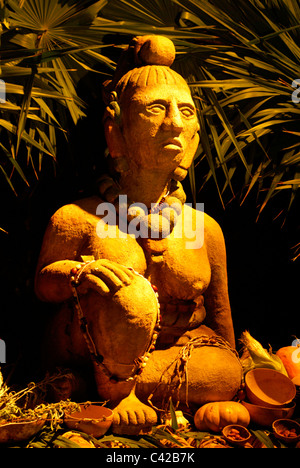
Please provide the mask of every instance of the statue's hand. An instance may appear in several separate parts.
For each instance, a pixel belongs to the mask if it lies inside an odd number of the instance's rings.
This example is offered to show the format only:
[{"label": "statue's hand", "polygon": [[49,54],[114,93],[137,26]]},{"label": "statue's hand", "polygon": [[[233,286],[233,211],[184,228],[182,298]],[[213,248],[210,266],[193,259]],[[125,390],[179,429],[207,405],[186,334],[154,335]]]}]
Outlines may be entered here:
[{"label": "statue's hand", "polygon": [[106,259],[102,259],[96,261],[85,267],[80,278],[80,283],[78,287],[78,292],[85,294],[90,289],[92,289],[104,296],[105,295],[113,294],[122,287],[130,284],[133,278],[134,274],[129,268],[112,261]]}]

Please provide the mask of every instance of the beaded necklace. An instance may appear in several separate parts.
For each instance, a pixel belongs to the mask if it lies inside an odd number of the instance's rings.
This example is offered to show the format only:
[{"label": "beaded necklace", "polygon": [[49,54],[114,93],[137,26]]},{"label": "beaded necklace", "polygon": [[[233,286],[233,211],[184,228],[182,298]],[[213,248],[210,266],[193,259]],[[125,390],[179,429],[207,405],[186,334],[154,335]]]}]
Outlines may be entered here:
[{"label": "beaded necklace", "polygon": [[127,205],[121,210],[118,202],[118,198],[121,193],[121,187],[111,176],[105,175],[98,179],[98,186],[101,197],[106,201],[114,204],[116,211],[120,215],[122,211],[126,213],[128,222],[137,217],[140,228],[140,234],[142,238],[162,239],[167,237],[173,230],[182,211],[182,207],[185,201],[186,197],[180,182],[173,180],[170,181],[170,188],[167,194],[163,196],[147,213],[141,204],[130,200],[127,201]]}]

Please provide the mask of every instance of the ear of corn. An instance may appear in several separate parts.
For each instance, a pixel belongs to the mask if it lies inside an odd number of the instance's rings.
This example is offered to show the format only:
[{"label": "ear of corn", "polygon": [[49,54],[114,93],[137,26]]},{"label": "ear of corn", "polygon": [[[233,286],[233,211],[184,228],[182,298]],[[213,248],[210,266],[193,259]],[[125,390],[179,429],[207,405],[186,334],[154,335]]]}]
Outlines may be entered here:
[{"label": "ear of corn", "polygon": [[245,373],[254,368],[270,368],[278,371],[286,375],[287,373],[285,368],[280,358],[274,354],[271,349],[268,351],[255,339],[251,335],[248,331],[244,331],[241,336],[240,340],[243,345],[244,349],[243,356],[241,357],[241,361],[244,373]]}]

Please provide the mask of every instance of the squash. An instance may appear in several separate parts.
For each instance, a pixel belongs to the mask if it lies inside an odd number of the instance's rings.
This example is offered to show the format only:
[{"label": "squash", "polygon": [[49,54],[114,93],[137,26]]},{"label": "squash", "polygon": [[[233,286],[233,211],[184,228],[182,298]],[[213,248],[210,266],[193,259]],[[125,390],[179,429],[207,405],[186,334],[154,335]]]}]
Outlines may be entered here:
[{"label": "squash", "polygon": [[96,448],[92,441],[90,441],[84,438],[80,433],[73,431],[69,431],[62,434],[62,438],[63,437],[78,445],[79,447],[84,448]]},{"label": "squash", "polygon": [[296,345],[298,346],[288,346],[280,348],[276,353],[276,354],[281,360],[287,372],[289,378],[292,379],[297,376],[300,375],[300,345]]},{"label": "squash", "polygon": [[248,411],[241,403],[233,401],[221,401],[219,402],[211,402],[205,404],[197,410],[194,416],[194,423],[197,429],[201,431],[207,431],[220,432],[226,426],[230,424],[237,424],[246,427],[250,424],[250,415]]}]

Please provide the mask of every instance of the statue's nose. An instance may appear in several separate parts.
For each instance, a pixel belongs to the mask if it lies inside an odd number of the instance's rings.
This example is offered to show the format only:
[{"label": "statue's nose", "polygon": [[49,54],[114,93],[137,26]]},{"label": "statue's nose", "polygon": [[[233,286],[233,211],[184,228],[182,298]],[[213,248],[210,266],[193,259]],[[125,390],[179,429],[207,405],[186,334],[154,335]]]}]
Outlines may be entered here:
[{"label": "statue's nose", "polygon": [[181,115],[180,111],[178,107],[174,105],[171,105],[167,112],[164,120],[162,126],[164,130],[175,130],[180,132],[183,128],[183,124]]}]

